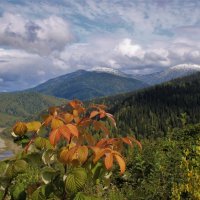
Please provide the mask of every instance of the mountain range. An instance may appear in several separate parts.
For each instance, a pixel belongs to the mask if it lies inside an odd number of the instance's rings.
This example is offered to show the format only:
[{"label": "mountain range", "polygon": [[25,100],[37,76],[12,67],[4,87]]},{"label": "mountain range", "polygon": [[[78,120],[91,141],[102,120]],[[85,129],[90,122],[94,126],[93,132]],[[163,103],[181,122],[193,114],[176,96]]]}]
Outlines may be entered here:
[{"label": "mountain range", "polygon": [[120,74],[115,74],[118,72],[111,69],[111,71],[92,71],[80,70],[49,80],[46,82],[37,86],[37,87],[27,90],[28,91],[32,91],[54,96],[62,98],[71,99],[77,98],[81,100],[86,100],[106,96],[118,94],[140,89],[148,86],[148,84],[136,79],[124,76]]},{"label": "mountain range", "polygon": [[144,88],[153,85],[161,83],[180,77],[186,76],[196,72],[200,71],[200,65],[188,64],[181,64],[163,70],[159,72],[144,75],[138,74],[133,75],[127,74],[116,69],[105,67],[97,67],[92,69],[88,71],[84,70],[80,70],[67,74],[58,77],[47,81],[33,88],[27,90],[41,93],[61,98],[72,99],[77,98],[81,100],[87,100],[107,96],[123,93],[129,92]]},{"label": "mountain range", "polygon": [[146,83],[146,84],[153,85],[169,81],[176,78],[182,77],[198,72],[200,72],[200,65],[192,64],[179,64],[181,65],[176,65],[161,71],[155,73],[143,75],[134,76],[134,78],[135,78],[142,81]]}]

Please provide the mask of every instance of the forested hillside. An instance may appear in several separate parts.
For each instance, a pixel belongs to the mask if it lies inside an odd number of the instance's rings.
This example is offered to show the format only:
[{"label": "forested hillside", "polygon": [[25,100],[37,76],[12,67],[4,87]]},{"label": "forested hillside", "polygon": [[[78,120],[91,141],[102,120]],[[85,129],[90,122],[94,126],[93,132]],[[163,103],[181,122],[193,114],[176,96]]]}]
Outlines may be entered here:
[{"label": "forested hillside", "polygon": [[145,83],[136,79],[126,77],[108,73],[102,72],[88,71],[82,70],[78,70],[78,71],[55,78],[37,86],[37,87],[27,90],[29,91],[33,91],[62,98],[70,99],[74,99],[86,100],[106,96],[137,90],[149,86]]},{"label": "forested hillside", "polygon": [[0,127],[6,127],[12,125],[16,121],[34,118],[43,110],[48,108],[50,106],[56,105],[60,105],[65,102],[66,102],[66,100],[44,95],[42,94],[31,92],[33,93],[23,93],[19,92],[21,93],[1,93],[0,96]]},{"label": "forested hillside", "polygon": [[148,136],[148,137],[165,135],[167,131],[171,128],[176,127],[180,127],[185,120],[188,123],[198,123],[200,120],[200,73],[196,73],[198,74],[191,75],[158,85],[154,86],[135,92],[103,98],[93,100],[94,103],[103,103],[107,105],[110,112],[114,114],[117,120],[119,126],[121,130],[125,130],[129,132],[133,132],[141,136]]},{"label": "forested hillside", "polygon": [[[118,96],[116,99],[119,102],[111,108],[112,111],[115,115],[119,124],[120,128],[127,131],[131,130],[144,136],[160,136],[165,134],[169,128],[174,127],[180,127],[180,125],[186,121],[189,123],[196,123],[200,121],[200,73],[183,78],[179,79],[160,85],[155,86],[137,93],[129,94],[123,97]],[[115,104],[115,98],[110,98],[110,105]]]}]

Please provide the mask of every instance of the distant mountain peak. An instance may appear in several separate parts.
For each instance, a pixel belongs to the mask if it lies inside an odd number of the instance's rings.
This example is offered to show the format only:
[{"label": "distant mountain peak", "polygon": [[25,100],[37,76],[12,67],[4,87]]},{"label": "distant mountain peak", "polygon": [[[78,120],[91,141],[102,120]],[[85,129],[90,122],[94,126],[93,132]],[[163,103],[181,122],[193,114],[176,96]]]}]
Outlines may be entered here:
[{"label": "distant mountain peak", "polygon": [[94,67],[91,69],[87,71],[90,71],[103,73],[107,73],[116,75],[124,77],[125,77],[129,76],[117,69],[115,69],[108,67]]},{"label": "distant mountain peak", "polygon": [[190,63],[186,64],[187,63],[183,64],[176,65],[170,68],[170,69],[175,70],[194,70],[197,71],[195,70],[199,71],[200,69],[200,65],[194,64],[188,64]]}]

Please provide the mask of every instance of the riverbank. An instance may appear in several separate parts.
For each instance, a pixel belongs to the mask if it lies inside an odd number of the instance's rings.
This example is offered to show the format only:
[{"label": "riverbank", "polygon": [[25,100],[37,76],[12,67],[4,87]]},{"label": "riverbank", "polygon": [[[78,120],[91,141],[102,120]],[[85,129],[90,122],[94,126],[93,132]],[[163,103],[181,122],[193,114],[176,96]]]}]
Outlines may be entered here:
[{"label": "riverbank", "polygon": [[18,152],[19,152],[20,148],[20,147],[13,142],[12,139],[8,139],[4,137],[3,138],[1,134],[5,128],[0,128],[0,160],[2,160],[6,158],[8,158],[14,155]]}]

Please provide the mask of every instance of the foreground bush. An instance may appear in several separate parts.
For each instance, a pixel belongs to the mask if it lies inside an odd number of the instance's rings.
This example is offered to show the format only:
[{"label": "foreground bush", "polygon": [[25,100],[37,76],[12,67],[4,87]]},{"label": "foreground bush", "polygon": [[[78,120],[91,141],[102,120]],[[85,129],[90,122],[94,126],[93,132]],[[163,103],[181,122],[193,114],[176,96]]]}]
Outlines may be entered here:
[{"label": "foreground bush", "polygon": [[112,126],[116,128],[116,124],[113,116],[105,111],[105,105],[92,105],[87,108],[83,106],[82,102],[75,100],[68,103],[66,106],[49,108],[48,114],[43,116],[43,120],[25,123],[20,121],[14,125],[12,134],[15,138],[15,142],[23,146],[23,152],[16,156],[18,157],[0,163],[0,199],[5,199],[9,198],[16,199],[34,199],[32,200],[43,199],[99,199],[104,196],[106,189],[109,188],[114,160],[118,165],[120,169],[118,174],[122,175],[125,171],[126,166],[122,151],[124,146],[123,143],[127,144],[131,146],[135,143],[141,148],[141,144],[133,137],[110,137],[110,132],[108,127]]}]

